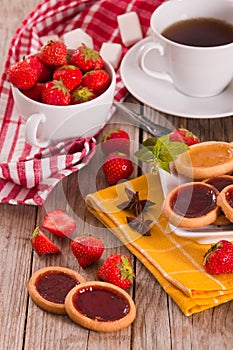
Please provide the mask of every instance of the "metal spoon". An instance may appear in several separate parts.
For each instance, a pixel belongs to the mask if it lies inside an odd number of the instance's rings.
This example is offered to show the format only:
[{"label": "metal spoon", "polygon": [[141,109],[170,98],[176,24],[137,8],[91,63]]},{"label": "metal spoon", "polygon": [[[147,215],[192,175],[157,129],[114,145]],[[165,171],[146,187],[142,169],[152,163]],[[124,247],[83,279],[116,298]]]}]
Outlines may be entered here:
[{"label": "metal spoon", "polygon": [[121,110],[128,114],[131,118],[138,122],[148,130],[153,136],[158,137],[168,134],[172,131],[171,129],[160,125],[155,123],[143,115],[136,113],[131,110],[125,106],[125,104],[119,102],[114,100],[114,102],[113,102],[116,107]]}]

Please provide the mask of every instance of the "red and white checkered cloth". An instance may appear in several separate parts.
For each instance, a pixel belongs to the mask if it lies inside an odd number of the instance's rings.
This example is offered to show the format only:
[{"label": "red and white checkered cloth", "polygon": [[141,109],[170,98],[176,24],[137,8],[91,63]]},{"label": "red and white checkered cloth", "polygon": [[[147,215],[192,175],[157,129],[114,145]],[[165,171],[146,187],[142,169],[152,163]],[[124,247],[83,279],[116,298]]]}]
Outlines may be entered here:
[{"label": "red and white checkered cloth", "polygon": [[[59,36],[76,28],[81,28],[93,38],[95,49],[99,50],[103,42],[114,42],[122,44],[117,21],[117,16],[134,10],[138,14],[144,36],[146,36],[149,28],[151,13],[165,0],[121,0],[117,1],[107,0],[44,0],[34,11],[30,13],[17,30],[13,38],[9,49],[4,71],[2,75],[0,89],[0,123],[1,127],[0,136],[0,203],[42,205],[55,185],[64,177],[78,170],[87,164],[95,152],[96,142],[94,138],[85,139],[79,139],[74,142],[69,141],[60,143],[48,149],[40,149],[31,146],[25,142],[24,133],[24,124],[14,108],[14,103],[6,74],[7,70],[11,64],[19,60],[24,56],[37,51],[42,46],[41,37],[55,34]],[[122,83],[119,71],[117,71],[117,81],[115,97],[118,101],[122,101],[128,92]],[[123,44],[123,55],[128,50]]]}]

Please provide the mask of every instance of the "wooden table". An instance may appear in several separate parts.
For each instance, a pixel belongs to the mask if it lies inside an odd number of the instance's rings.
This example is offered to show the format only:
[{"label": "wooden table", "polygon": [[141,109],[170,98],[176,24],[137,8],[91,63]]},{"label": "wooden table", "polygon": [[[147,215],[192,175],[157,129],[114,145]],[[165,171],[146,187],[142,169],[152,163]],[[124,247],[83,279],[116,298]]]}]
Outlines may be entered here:
[{"label": "wooden table", "polygon": [[[46,202],[44,208],[21,205],[17,206],[5,204],[0,205],[1,230],[0,239],[0,294],[1,298],[0,317],[1,321],[0,344],[0,350],[29,350],[60,349],[73,350],[82,349],[127,350],[131,349],[144,350],[208,350],[233,349],[233,301],[189,317],[184,316],[178,307],[164,291],[154,278],[139,261],[132,256],[136,272],[136,282],[130,292],[135,301],[137,309],[137,318],[132,326],[119,332],[107,334],[90,331],[82,328],[75,324],[66,316],[58,316],[44,312],[35,305],[28,296],[27,289],[27,284],[32,272],[42,267],[52,265],[60,265],[69,267],[80,271],[87,280],[92,280],[96,278],[96,267],[80,270],[76,261],[71,253],[69,240],[59,241],[63,253],[57,256],[40,257],[32,251],[31,245],[29,240],[32,232],[36,225],[40,224],[46,211],[60,207],[69,210],[71,215],[77,220],[78,232],[101,233],[107,246],[103,258],[114,252],[126,253],[130,255],[126,248],[91,215],[84,206],[84,198],[91,186],[98,189],[106,186],[101,170],[98,174],[96,184],[93,177],[93,165],[102,163],[101,157],[91,161],[89,165],[77,174],[70,176],[57,186]],[[0,15],[0,32],[1,72],[6,56],[8,47],[15,30],[21,22],[39,2],[39,0],[2,0]],[[166,117],[175,127],[182,126],[187,127],[199,136],[201,140],[218,140],[233,141],[233,123],[230,117],[218,119],[188,119],[167,115]],[[116,114],[107,128],[111,129],[114,125],[123,125],[129,133],[135,147],[149,135],[145,132],[133,126],[132,120],[127,119],[121,112]],[[147,116],[157,120],[164,115],[141,104],[130,95],[128,99],[136,110],[142,109]],[[133,176],[137,176],[136,169]]]}]

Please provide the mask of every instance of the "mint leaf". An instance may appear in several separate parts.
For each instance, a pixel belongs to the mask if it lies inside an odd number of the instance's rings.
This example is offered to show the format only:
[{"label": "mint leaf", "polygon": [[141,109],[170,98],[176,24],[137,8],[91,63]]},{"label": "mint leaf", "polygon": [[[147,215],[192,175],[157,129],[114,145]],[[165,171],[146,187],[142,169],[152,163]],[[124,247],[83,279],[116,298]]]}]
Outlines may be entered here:
[{"label": "mint leaf", "polygon": [[152,170],[156,172],[158,169],[158,167],[170,173],[170,164],[176,159],[178,155],[184,152],[188,149],[187,145],[181,142],[176,142],[170,141],[170,134],[163,136],[159,138],[149,138],[143,142],[143,147],[139,151],[135,152],[135,156],[140,160],[147,163],[151,163],[152,167]]},{"label": "mint leaf", "polygon": [[135,156],[141,161],[147,163],[153,162],[154,160],[154,155],[152,150],[150,150],[146,147],[142,147],[142,148],[135,152]]}]

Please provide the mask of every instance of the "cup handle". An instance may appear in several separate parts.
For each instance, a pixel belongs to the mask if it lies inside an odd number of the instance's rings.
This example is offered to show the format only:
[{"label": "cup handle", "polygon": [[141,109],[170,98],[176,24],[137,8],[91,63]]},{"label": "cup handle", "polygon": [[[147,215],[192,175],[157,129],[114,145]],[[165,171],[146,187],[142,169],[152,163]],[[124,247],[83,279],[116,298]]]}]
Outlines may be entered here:
[{"label": "cup handle", "polygon": [[138,63],[140,68],[148,75],[152,77],[157,79],[161,79],[173,83],[173,81],[171,77],[168,73],[158,72],[151,69],[146,66],[145,61],[146,57],[151,51],[156,50],[159,54],[160,56],[164,56],[164,50],[163,46],[159,43],[151,42],[149,42],[144,45],[143,45],[139,51],[138,56]]},{"label": "cup handle", "polygon": [[41,113],[35,113],[30,116],[26,122],[25,131],[25,137],[26,141],[30,144],[41,148],[45,148],[49,146],[51,141],[47,140],[42,141],[37,138],[37,135],[38,129],[41,123],[45,123],[47,119],[45,115]]}]

